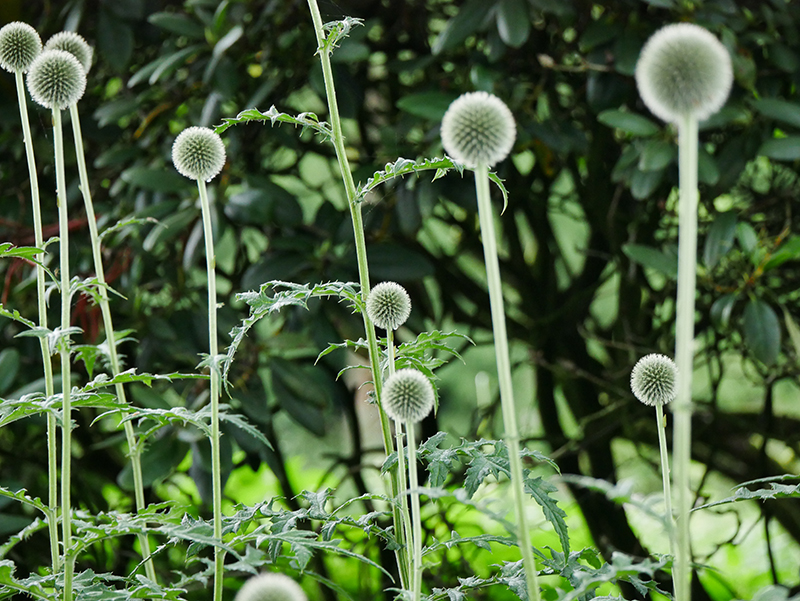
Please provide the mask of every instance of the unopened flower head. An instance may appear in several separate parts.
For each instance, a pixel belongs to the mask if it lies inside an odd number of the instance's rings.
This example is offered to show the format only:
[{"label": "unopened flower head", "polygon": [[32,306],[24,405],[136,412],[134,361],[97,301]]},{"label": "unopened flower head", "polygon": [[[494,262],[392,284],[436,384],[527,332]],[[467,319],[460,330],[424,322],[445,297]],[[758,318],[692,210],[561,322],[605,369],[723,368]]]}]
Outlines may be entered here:
[{"label": "unopened flower head", "polygon": [[182,131],[175,140],[172,149],[172,157],[174,165],[178,172],[190,179],[208,181],[215,177],[221,170],[225,162],[225,147],[219,135],[210,129],[202,127],[192,126]]},{"label": "unopened flower head", "polygon": [[239,590],[234,601],[307,601],[307,597],[302,589],[292,578],[280,573],[263,573],[249,579]]},{"label": "unopened flower head", "polygon": [[12,73],[19,72],[25,73],[42,49],[41,39],[33,27],[23,22],[12,22],[0,28],[0,67]]},{"label": "unopened flower head", "polygon": [[382,407],[388,416],[396,421],[411,423],[419,422],[427,416],[433,408],[435,400],[435,393],[429,380],[422,372],[411,368],[406,368],[397,371],[387,379],[383,386],[381,398]]},{"label": "unopened flower head", "polygon": [[449,156],[471,167],[481,164],[490,167],[506,158],[512,149],[516,134],[515,122],[511,112],[504,102],[495,96],[485,92],[464,93],[452,103],[444,115],[441,126],[441,135],[444,148]]},{"label": "unopened flower head", "polygon": [[82,96],[86,87],[86,74],[80,63],[71,53],[60,50],[45,50],[33,61],[27,74],[27,86],[32,97],[39,105],[56,110],[62,110],[76,103]]},{"label": "unopened flower head", "polygon": [[685,116],[694,116],[698,121],[708,118],[719,110],[728,98],[733,79],[731,58],[725,46],[709,31],[697,25],[686,23],[680,23],[665,26],[652,35],[643,47],[636,66],[635,75],[639,92],[643,100],[652,113],[665,121],[674,122]]},{"label": "unopened flower head", "polygon": [[89,71],[92,65],[93,59],[93,50],[83,37],[74,32],[64,31],[54,35],[49,39],[45,45],[45,49],[52,49],[63,50],[68,52],[75,56],[82,66],[85,72]]},{"label": "unopened flower head", "polygon": [[395,282],[382,282],[373,287],[368,296],[366,304],[367,313],[370,319],[376,326],[388,330],[397,330],[410,316],[411,304],[410,297],[404,288]]},{"label": "unopened flower head", "polygon": [[676,397],[677,368],[673,360],[662,354],[650,354],[641,358],[633,368],[630,379],[632,392],[637,399],[647,405],[654,406],[671,402]]}]

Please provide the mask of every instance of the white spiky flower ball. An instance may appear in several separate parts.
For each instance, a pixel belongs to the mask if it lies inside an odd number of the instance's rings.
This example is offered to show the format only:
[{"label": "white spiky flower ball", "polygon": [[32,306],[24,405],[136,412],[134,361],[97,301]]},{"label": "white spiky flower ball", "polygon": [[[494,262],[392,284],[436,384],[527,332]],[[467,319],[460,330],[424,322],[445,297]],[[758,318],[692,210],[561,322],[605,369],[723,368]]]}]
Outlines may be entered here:
[{"label": "white spiky flower ball", "polygon": [[32,63],[28,71],[26,79],[27,86],[33,100],[42,106],[55,110],[62,110],[76,103],[82,96],[86,87],[86,74],[80,63],[71,53],[60,50],[44,50]]},{"label": "white spiky flower ball", "polygon": [[394,420],[409,423],[416,423],[425,418],[433,408],[435,401],[435,395],[433,387],[427,377],[421,372],[412,368],[406,368],[397,371],[386,380],[382,389],[381,400],[383,408],[387,415]]},{"label": "white spiky flower ball", "polygon": [[291,577],[278,573],[263,573],[249,579],[238,591],[234,601],[307,601],[307,597],[301,587]]},{"label": "white spiky flower ball", "polygon": [[405,323],[411,312],[411,300],[406,290],[400,285],[394,282],[388,281],[380,283],[373,287],[367,298],[366,307],[367,313],[370,319],[376,326],[388,330],[396,330]]},{"label": "white spiky flower ball", "polygon": [[641,402],[647,405],[654,406],[660,404],[664,405],[674,400],[676,396],[676,386],[678,374],[677,367],[673,360],[663,354],[648,354],[640,359],[635,365],[631,373],[630,381],[633,394]]},{"label": "white spiky flower ball", "polygon": [[13,73],[18,72],[24,73],[28,71],[29,67],[42,50],[42,45],[40,37],[34,28],[25,22],[12,22],[0,28],[0,66],[5,70]]},{"label": "white spiky flower ball", "polygon": [[491,167],[506,158],[512,149],[516,135],[516,129],[514,117],[504,102],[497,97],[486,92],[481,91],[463,94],[450,105],[443,118],[441,126],[441,137],[444,148],[448,155],[470,167],[481,165]]},{"label": "white spiky flower ball", "polygon": [[189,179],[208,181],[214,178],[221,170],[225,162],[225,148],[221,138],[216,132],[204,127],[193,126],[183,130],[174,141],[172,149],[172,157],[174,165],[177,171]]},{"label": "white spiky flower ball", "polygon": [[700,26],[688,23],[679,23],[665,26],[652,35],[643,47],[635,69],[635,77],[640,96],[652,113],[667,122],[675,122],[685,116],[693,116],[699,121],[706,119],[718,111],[727,100],[733,81],[732,63],[728,50],[712,33]]},{"label": "white spiky flower ball", "polygon": [[89,71],[92,65],[93,59],[93,49],[82,36],[74,32],[65,31],[56,34],[49,38],[45,45],[46,50],[52,49],[63,50],[72,54],[81,64],[85,72]]}]

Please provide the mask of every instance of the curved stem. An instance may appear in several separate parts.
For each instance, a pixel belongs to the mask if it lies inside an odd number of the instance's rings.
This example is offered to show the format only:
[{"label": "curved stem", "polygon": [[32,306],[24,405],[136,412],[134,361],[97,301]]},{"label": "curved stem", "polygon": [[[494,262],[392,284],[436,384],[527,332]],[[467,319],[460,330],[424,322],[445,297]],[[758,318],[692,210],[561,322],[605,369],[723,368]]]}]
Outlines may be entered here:
[{"label": "curved stem", "polygon": [[71,381],[70,346],[68,331],[70,324],[71,302],[69,268],[69,230],[64,163],[61,111],[53,108],[54,153],[56,173],[57,201],[59,217],[60,280],[61,292],[61,336],[59,344],[62,378],[62,446],[61,487],[62,534],[65,570],[63,600],[72,601],[72,581],[74,569],[74,560],[69,552],[72,544],[71,519],[71,403],[70,395]]},{"label": "curved stem", "polygon": [[[117,376],[121,371],[105,279],[100,242],[87,172],[79,114],[76,103],[70,106],[70,111],[80,182],[80,186],[87,215],[94,266],[98,282],[99,302],[106,336],[112,375]],[[125,421],[123,426],[129,450],[134,487],[135,502],[137,511],[141,511],[146,507],[141,464],[141,453],[131,421]],[[155,582],[157,578],[151,555],[149,540],[146,534],[139,534],[138,538],[145,561],[146,577]],[[119,401],[127,404],[125,389],[121,383],[117,383],[114,388]]]},{"label": "curved stem", "polygon": [[[18,70],[15,74],[18,101],[31,188],[32,206],[35,246],[41,249],[44,245],[39,186],[31,132],[27,108],[27,100],[22,73]],[[47,413],[48,483],[48,506],[52,511],[50,516],[55,516],[58,505],[57,452],[57,428],[56,417],[51,413]],[[45,252],[36,254],[36,275],[38,318],[38,325],[43,328],[47,328],[48,323],[47,319],[44,264]],[[54,381],[49,344],[46,338],[39,338],[42,359],[46,398],[52,398],[54,394]],[[57,572],[60,568],[60,562],[58,544],[59,539],[57,523],[54,519],[48,519],[52,572]]]},{"label": "curved stem", "polygon": [[[211,426],[212,484],[212,497],[214,538],[222,542],[222,521],[221,502],[222,496],[221,473],[219,415],[220,376],[217,364],[218,349],[217,330],[217,301],[215,267],[215,255],[210,207],[205,182],[201,180],[197,180],[202,209],[202,216],[205,242],[208,288],[208,310],[210,378]],[[214,601],[221,601],[224,570],[224,551],[216,546],[214,550],[215,566],[214,591]]]},{"label": "curved stem", "polygon": [[673,404],[674,424],[673,456],[674,462],[674,486],[677,490],[676,565],[676,601],[690,601],[691,590],[689,513],[690,507],[690,492],[689,469],[691,450],[692,385],[694,350],[694,330],[696,281],[698,196],[697,181],[698,157],[698,126],[696,118],[687,115],[679,121],[679,235],[676,331],[676,363],[679,375],[676,400]]},{"label": "curved stem", "polygon": [[510,365],[504,308],[494,228],[494,222],[490,199],[488,169],[487,165],[479,165],[475,170],[476,192],[488,283],[503,420],[510,465],[510,477],[518,529],[518,543],[522,554],[527,583],[529,600],[540,601],[540,594],[536,566],[532,551],[525,513],[525,500],[523,494],[523,476],[520,458],[520,449]]},{"label": "curved stem", "polygon": [[[307,0],[315,30],[325,86],[333,137],[333,141],[347,197],[353,228],[358,268],[361,299],[364,306],[370,289],[369,275],[361,206],[356,200],[356,190],[345,149],[329,53],[325,48],[325,34],[320,12],[316,0]],[[393,446],[391,431],[388,418],[380,405],[381,382],[379,361],[380,357],[376,334],[366,311],[362,311],[369,352],[369,359],[381,428],[382,437],[386,455],[392,454]],[[396,497],[398,493],[398,479],[397,470],[390,470],[391,496]],[[393,506],[393,522],[397,535],[402,537],[400,525],[402,519],[397,508]],[[401,572],[405,569],[403,556],[396,552],[399,568]]]}]

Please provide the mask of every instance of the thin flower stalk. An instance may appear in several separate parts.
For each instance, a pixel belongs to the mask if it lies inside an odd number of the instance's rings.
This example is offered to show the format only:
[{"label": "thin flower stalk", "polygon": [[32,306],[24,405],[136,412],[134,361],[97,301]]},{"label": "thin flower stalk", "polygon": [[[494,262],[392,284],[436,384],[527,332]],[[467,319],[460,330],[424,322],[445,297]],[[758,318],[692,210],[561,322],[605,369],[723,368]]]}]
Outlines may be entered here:
[{"label": "thin flower stalk", "polygon": [[[112,376],[117,377],[122,372],[119,360],[103,265],[100,242],[90,188],[86,164],[78,107],[74,103],[70,108],[70,113],[79,174],[80,187],[87,215],[94,266],[98,285],[99,301],[106,337]],[[131,462],[136,510],[141,511],[146,507],[141,462],[141,450],[131,421],[127,420],[123,424]],[[145,563],[146,577],[155,582],[157,578],[153,561],[151,557],[150,543],[146,534],[139,534],[138,538]],[[118,398],[123,404],[128,402],[123,384],[115,383],[115,391]]]}]

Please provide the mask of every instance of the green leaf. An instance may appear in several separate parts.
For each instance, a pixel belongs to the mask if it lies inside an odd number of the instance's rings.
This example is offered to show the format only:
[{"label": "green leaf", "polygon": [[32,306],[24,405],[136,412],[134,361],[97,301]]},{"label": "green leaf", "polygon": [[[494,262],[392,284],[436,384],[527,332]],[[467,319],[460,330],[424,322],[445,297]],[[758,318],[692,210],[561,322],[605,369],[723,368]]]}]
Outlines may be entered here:
[{"label": "green leaf", "polygon": [[569,556],[570,552],[570,543],[567,524],[565,523],[566,513],[558,505],[556,500],[549,495],[558,489],[549,482],[545,482],[540,476],[533,479],[527,478],[524,483],[524,489],[526,493],[531,495],[542,508],[545,517],[552,525],[559,538],[565,556]]},{"label": "green leaf", "polygon": [[783,307],[784,322],[791,341],[794,348],[796,357],[800,358],[800,327],[785,307]]},{"label": "green leaf", "polygon": [[775,268],[790,260],[796,260],[800,258],[800,236],[794,235],[786,239],[771,255],[764,265],[764,272]]},{"label": "green leaf", "polygon": [[752,299],[744,309],[743,323],[745,343],[756,358],[768,366],[774,364],[780,351],[781,339],[781,331],[778,318],[774,310],[765,301],[758,299]]},{"label": "green leaf", "polygon": [[710,309],[710,316],[715,325],[723,327],[728,327],[733,308],[734,308],[737,298],[736,294],[726,294],[715,300]]},{"label": "green leaf", "polygon": [[646,141],[641,150],[638,164],[638,168],[643,171],[649,171],[662,170],[674,161],[677,156],[677,150],[675,145],[662,139],[652,139]]},{"label": "green leaf", "polygon": [[662,170],[646,171],[635,170],[631,176],[630,181],[630,187],[632,195],[639,200],[643,200],[649,198],[661,182],[664,173]]},{"label": "green leaf", "polygon": [[[765,489],[750,490],[744,486],[737,488],[732,496],[717,501],[693,508],[692,511],[696,511],[735,502],[753,500],[763,501],[784,498],[800,498],[800,484],[792,485],[780,484],[776,482],[771,482],[769,488]],[[783,479],[797,479],[798,475],[786,474],[788,475],[777,477]]]},{"label": "green leaf", "polygon": [[158,12],[151,14],[148,18],[148,22],[157,27],[166,31],[192,38],[204,38],[204,29],[202,25],[189,17],[183,14],[164,12]]},{"label": "green leaf", "polygon": [[100,54],[111,67],[118,72],[123,72],[126,68],[132,57],[134,45],[134,36],[131,25],[109,14],[107,10],[100,9],[97,30],[97,45]]},{"label": "green leaf", "polygon": [[800,136],[789,136],[781,138],[774,138],[764,142],[758,150],[757,154],[778,160],[783,160],[792,161],[800,159]]},{"label": "green leaf", "polygon": [[294,116],[284,113],[279,112],[274,105],[268,111],[262,112],[255,108],[242,111],[234,118],[224,118],[223,123],[215,128],[216,133],[221,134],[230,127],[234,125],[257,121],[265,122],[269,120],[271,125],[275,126],[275,123],[286,123],[302,127],[303,129],[310,128],[322,136],[323,140],[332,139],[333,134],[330,126],[328,123],[320,121],[315,113],[311,112],[304,112]]},{"label": "green leaf", "polygon": [[397,101],[396,107],[412,115],[437,122],[441,120],[452,102],[457,98],[457,94],[434,91],[436,92],[423,92],[404,96]]},{"label": "green leaf", "polygon": [[715,160],[713,156],[708,153],[702,146],[698,151],[698,181],[712,186],[717,184],[720,177],[720,173]]},{"label": "green leaf", "polygon": [[646,137],[654,135],[658,133],[660,129],[654,122],[647,118],[637,114],[614,109],[609,109],[600,113],[597,118],[600,123],[623,131],[635,137]]},{"label": "green leaf", "polygon": [[461,44],[478,30],[494,5],[486,0],[468,0],[460,9],[457,15],[449,20],[443,30],[433,44],[431,49],[432,55],[437,55],[445,51],[453,49]]},{"label": "green leaf", "polygon": [[525,0],[502,0],[497,8],[497,14],[496,19],[498,31],[501,39],[505,44],[514,48],[519,48],[527,41],[530,31],[531,20],[528,12],[528,8]]},{"label": "green leaf", "polygon": [[639,244],[629,243],[622,246],[623,252],[633,261],[642,265],[656,270],[666,275],[671,279],[676,279],[678,267],[677,256],[669,254],[652,247]]},{"label": "green leaf", "polygon": [[122,172],[121,179],[125,182],[135,187],[158,192],[175,192],[184,190],[190,185],[190,181],[173,169],[160,168],[132,167]]},{"label": "green leaf", "polygon": [[741,222],[736,226],[736,236],[740,246],[745,253],[752,256],[753,252],[758,248],[758,236],[754,228],[749,223]]},{"label": "green leaf", "polygon": [[7,348],[0,351],[0,394],[3,394],[12,388],[18,372],[20,364],[20,354],[18,350],[14,348]]},{"label": "green leaf", "polygon": [[731,211],[718,214],[710,227],[705,241],[703,253],[703,262],[707,268],[712,269],[718,264],[719,260],[727,254],[732,248],[736,234],[737,218],[736,213]]},{"label": "green leaf", "polygon": [[752,106],[763,116],[800,128],[800,104],[783,100],[767,98],[752,101]]}]

